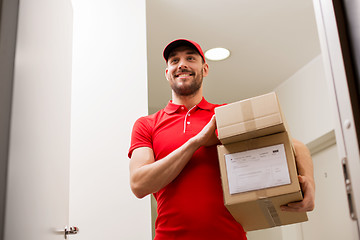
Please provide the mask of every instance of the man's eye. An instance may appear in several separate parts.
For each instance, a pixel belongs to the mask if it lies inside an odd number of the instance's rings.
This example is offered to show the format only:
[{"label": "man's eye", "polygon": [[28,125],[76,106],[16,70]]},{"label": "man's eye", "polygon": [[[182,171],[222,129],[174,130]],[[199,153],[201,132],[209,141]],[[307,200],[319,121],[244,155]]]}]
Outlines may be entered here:
[{"label": "man's eye", "polygon": [[174,59],[170,60],[170,63],[177,63],[179,61],[177,59]]},{"label": "man's eye", "polygon": [[194,57],[190,56],[192,57],[188,57],[188,60],[194,60]]}]

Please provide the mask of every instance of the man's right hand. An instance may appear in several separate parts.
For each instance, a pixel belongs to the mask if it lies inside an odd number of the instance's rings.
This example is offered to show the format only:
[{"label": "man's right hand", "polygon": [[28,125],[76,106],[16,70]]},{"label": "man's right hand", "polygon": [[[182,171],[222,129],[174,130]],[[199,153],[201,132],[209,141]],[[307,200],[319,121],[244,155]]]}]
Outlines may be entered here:
[{"label": "man's right hand", "polygon": [[204,127],[194,138],[194,139],[196,143],[199,147],[204,146],[211,146],[220,143],[218,138],[215,132],[216,128],[216,120],[215,115],[213,115],[210,121]]}]

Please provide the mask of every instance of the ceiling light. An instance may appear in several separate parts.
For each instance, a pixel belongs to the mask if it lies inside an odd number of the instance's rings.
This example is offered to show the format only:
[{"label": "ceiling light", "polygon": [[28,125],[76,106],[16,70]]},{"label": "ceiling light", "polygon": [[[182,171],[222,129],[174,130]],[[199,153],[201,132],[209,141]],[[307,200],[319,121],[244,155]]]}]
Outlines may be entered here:
[{"label": "ceiling light", "polygon": [[205,57],[210,60],[217,61],[223,60],[229,57],[230,53],[231,52],[227,49],[223,48],[214,48],[207,50],[205,53]]}]

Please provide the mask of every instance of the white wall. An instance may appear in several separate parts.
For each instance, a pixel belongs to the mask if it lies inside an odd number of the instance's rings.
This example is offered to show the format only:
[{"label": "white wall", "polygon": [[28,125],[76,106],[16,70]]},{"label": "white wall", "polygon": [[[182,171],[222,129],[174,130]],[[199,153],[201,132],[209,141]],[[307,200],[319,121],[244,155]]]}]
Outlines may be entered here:
[{"label": "white wall", "polygon": [[282,240],[282,235],[281,228],[269,228],[271,229],[266,229],[253,231],[247,232],[247,236],[248,240],[261,240],[265,239],[278,240]]},{"label": "white wall", "polygon": [[284,113],[290,129],[292,136],[306,144],[313,141],[334,129],[332,107],[331,109],[328,87],[324,71],[321,55],[319,55],[298,71],[291,77],[276,88],[275,90],[278,95],[281,107]]},{"label": "white wall", "polygon": [[151,239],[150,202],[149,197],[142,200],[136,199],[131,192],[129,185],[129,176],[127,152],[130,144],[130,134],[133,123],[139,116],[147,114],[146,36],[145,21],[145,0],[122,1],[106,0],[99,1],[91,0],[73,0],[74,16],[73,78],[72,91],[72,122],[71,147],[70,224],[80,227],[80,234],[75,238],[88,240],[103,239]]},{"label": "white wall", "polygon": [[[276,88],[275,90],[278,95],[281,107],[289,126],[292,137],[296,138],[306,144],[323,141],[324,136],[334,131],[333,116],[329,95],[329,88],[326,79],[321,55],[319,55],[298,71],[291,77]],[[302,224],[297,224],[283,227],[282,228],[283,239],[294,239],[295,237],[299,239],[306,239],[303,232]],[[321,145],[322,143],[316,144]]]}]

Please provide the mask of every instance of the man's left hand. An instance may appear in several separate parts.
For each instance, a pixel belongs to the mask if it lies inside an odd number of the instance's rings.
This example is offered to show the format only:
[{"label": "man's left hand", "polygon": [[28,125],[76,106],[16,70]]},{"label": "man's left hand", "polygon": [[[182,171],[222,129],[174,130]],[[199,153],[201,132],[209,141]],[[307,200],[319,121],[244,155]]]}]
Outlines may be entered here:
[{"label": "man's left hand", "polygon": [[285,211],[296,212],[304,212],[311,211],[314,209],[315,205],[315,191],[314,184],[311,179],[308,178],[300,175],[298,176],[304,196],[303,200],[299,202],[293,202],[286,205],[281,206],[281,210]]}]

